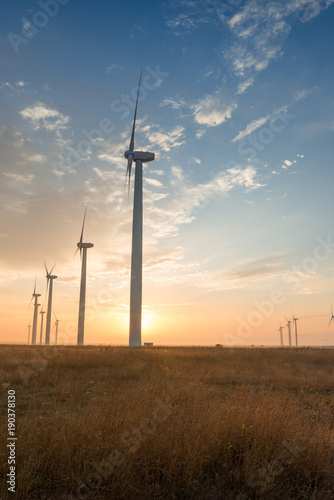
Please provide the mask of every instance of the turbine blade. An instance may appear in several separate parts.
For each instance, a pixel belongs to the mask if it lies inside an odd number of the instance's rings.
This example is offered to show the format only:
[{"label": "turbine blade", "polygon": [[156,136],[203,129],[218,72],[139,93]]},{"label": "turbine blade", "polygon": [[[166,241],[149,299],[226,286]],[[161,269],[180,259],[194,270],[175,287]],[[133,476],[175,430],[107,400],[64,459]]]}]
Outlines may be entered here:
[{"label": "turbine blade", "polygon": [[79,250],[79,247],[77,247],[76,251],[74,253],[74,257],[72,258],[75,258]]},{"label": "turbine blade", "polygon": [[36,285],[37,279],[37,275],[36,273],[35,279],[34,290],[33,294],[37,293],[36,292]]},{"label": "turbine blade", "polygon": [[331,304],[331,311],[333,317],[333,308]]},{"label": "turbine blade", "polygon": [[126,184],[128,184],[128,198],[129,200],[130,182],[131,174],[131,170],[133,159],[133,155],[129,153],[128,160],[126,175],[124,185],[124,192],[126,188]]},{"label": "turbine blade", "polygon": [[129,151],[134,151],[134,143],[135,129],[137,113],[138,103],[140,89],[141,85],[142,76],[142,72],[141,70],[140,75],[139,83],[138,88],[137,97],[135,110],[134,117],[132,132],[129,148]]},{"label": "turbine blade", "polygon": [[47,274],[49,274],[46,264],[45,260],[44,262],[44,266]]},{"label": "turbine blade", "polygon": [[333,315],[332,318],[331,318],[329,323],[328,326],[329,327],[333,319]]},{"label": "turbine blade", "polygon": [[56,262],[51,269],[50,271],[50,275],[51,275],[54,268],[55,268]]},{"label": "turbine blade", "polygon": [[80,244],[82,244],[83,238],[84,228],[86,216],[87,209],[87,205],[85,208],[85,209],[83,221],[81,235],[80,240]]}]

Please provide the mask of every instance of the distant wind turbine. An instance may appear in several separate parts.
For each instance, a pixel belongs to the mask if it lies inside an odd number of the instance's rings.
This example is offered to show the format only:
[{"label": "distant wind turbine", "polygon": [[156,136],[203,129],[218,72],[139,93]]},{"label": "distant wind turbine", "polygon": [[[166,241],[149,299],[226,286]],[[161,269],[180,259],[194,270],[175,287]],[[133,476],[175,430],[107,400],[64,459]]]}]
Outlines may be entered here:
[{"label": "distant wind turbine", "polygon": [[28,346],[30,343],[30,332],[31,326],[29,323],[28,328]]},{"label": "distant wind turbine", "polygon": [[55,263],[50,272],[49,272],[45,263],[44,264],[46,272],[47,284],[46,291],[46,293],[49,287],[48,301],[47,316],[46,326],[46,330],[45,345],[49,345],[50,343],[50,332],[51,324],[52,304],[53,282],[54,279],[57,279],[57,276],[51,274],[55,266]]},{"label": "distant wind turbine", "polygon": [[291,340],[291,321],[286,318],[287,320],[287,325],[286,325],[288,328],[289,346],[291,346],[292,345]]},{"label": "distant wind turbine", "polygon": [[142,164],[148,162],[155,160],[155,154],[149,152],[135,151],[134,140],[139,95],[142,76],[142,72],[140,76],[136,103],[132,131],[129,148],[124,154],[125,157],[128,161],[126,175],[128,179],[128,191],[130,187],[131,169],[132,163],[135,162],[135,180],[134,195],[133,216],[132,239],[131,273],[130,298],[129,346],[141,346],[142,301],[142,260],[143,218],[142,197],[143,197],[142,174]]},{"label": "distant wind turbine", "polygon": [[34,313],[33,318],[32,337],[32,345],[36,345],[36,338],[37,326],[38,312],[38,308],[41,304],[38,304],[38,297],[42,296],[41,295],[41,294],[36,293],[36,284],[37,278],[35,278],[35,282],[34,289],[30,303],[31,303],[34,298]]},{"label": "distant wind turbine", "polygon": [[57,345],[58,335],[58,329],[59,321],[61,320],[58,320],[54,312],[55,319],[55,323],[53,327],[53,328],[55,327],[56,328],[55,339],[55,345]]},{"label": "distant wind turbine", "polygon": [[328,327],[329,327],[334,318],[333,308],[331,304],[331,318],[329,322]]},{"label": "distant wind turbine", "polygon": [[294,312],[292,310],[292,320],[294,324],[295,332],[295,338],[296,346],[298,346],[298,341],[297,326],[297,322],[299,318],[297,318],[294,316]]},{"label": "distant wind turbine", "polygon": [[282,327],[280,322],[280,326],[278,330],[280,333],[280,344],[282,348],[283,346],[283,327]]},{"label": "distant wind turbine", "polygon": [[82,261],[80,290],[79,307],[78,328],[77,345],[84,345],[84,332],[85,312],[86,290],[86,278],[87,256],[87,249],[91,248],[95,245],[91,243],[83,243],[83,238],[84,228],[87,208],[85,210],[80,240],[77,244],[78,248],[76,254],[80,249],[80,254]]},{"label": "distant wind turbine", "polygon": [[40,310],[42,311],[40,311],[41,316],[41,320],[40,337],[40,345],[42,344],[43,330],[43,323],[45,311]]}]

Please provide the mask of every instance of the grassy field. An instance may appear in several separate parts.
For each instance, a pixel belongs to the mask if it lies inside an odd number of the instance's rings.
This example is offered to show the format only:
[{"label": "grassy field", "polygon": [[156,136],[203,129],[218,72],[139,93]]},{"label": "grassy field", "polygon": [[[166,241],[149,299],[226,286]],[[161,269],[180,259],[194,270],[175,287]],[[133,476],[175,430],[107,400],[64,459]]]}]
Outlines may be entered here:
[{"label": "grassy field", "polygon": [[[334,499],[334,350],[293,348],[280,349],[170,348],[137,349],[93,347],[75,348],[16,347],[4,346],[0,348],[1,418],[1,457],[0,498],[39,499],[238,499]],[[7,398],[9,389],[16,391],[16,494],[7,493]]]}]

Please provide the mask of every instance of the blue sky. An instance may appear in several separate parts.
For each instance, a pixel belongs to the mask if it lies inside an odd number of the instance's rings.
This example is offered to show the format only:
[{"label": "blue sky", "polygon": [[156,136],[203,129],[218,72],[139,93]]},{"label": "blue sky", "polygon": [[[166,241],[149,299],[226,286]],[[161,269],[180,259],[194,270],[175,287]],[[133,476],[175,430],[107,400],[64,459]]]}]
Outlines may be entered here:
[{"label": "blue sky", "polygon": [[131,230],[131,206],[124,191],[126,164],[123,153],[128,148],[139,72],[143,69],[143,85],[139,104],[136,148],[154,152],[157,159],[144,170],[144,339],[165,344],[278,344],[277,328],[294,309],[300,320],[300,344],[333,344],[334,333],[327,328],[333,296],[333,133],[333,1],[306,0],[222,2],[218,1],[132,2],[53,1],[49,2],[17,2],[1,7],[0,141],[1,149],[1,208],[0,247],[2,322],[0,333],[5,341],[25,342],[32,311],[27,309],[37,272],[39,289],[44,295],[45,285],[43,262],[57,262],[54,305],[64,343],[74,342],[77,317],[80,261],[73,258],[86,204],[88,208],[85,238],[96,245],[89,252],[86,341],[90,343],[127,343]]}]

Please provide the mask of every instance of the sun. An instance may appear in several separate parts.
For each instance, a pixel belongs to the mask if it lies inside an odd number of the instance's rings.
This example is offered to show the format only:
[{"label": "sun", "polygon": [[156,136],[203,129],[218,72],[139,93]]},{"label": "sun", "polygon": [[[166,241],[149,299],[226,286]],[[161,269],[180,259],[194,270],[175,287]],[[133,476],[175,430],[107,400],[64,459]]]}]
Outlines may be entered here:
[{"label": "sun", "polygon": [[[142,313],[142,333],[144,333],[148,331],[150,331],[156,322],[159,321],[159,317],[154,313],[150,311],[146,310],[147,311],[143,310]],[[127,325],[128,327],[129,325],[129,314],[125,314],[123,318]]]}]

